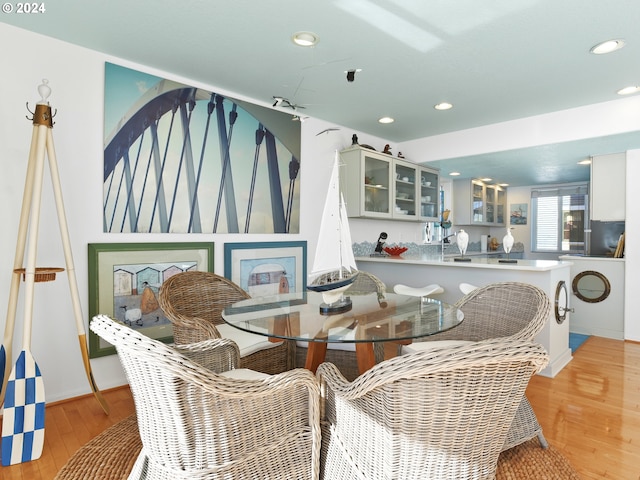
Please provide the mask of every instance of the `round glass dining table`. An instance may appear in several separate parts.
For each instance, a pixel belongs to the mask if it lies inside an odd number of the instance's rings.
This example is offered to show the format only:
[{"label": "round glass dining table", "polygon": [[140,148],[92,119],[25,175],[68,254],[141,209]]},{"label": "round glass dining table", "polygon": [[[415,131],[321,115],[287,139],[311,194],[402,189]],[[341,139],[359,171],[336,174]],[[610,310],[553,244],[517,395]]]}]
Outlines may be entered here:
[{"label": "round glass dining table", "polygon": [[323,302],[322,293],[308,292],[253,298],[234,303],[221,312],[225,322],[241,330],[270,337],[273,341],[288,340],[308,342],[308,349],[305,367],[314,372],[325,357],[328,343],[354,343],[360,374],[375,365],[373,344],[379,342],[392,342],[409,345],[414,339],[439,333],[455,327],[463,321],[463,312],[456,307],[431,298],[409,296],[390,293],[380,296],[376,293],[351,295],[352,308],[345,312],[329,315],[320,312],[320,306]]}]

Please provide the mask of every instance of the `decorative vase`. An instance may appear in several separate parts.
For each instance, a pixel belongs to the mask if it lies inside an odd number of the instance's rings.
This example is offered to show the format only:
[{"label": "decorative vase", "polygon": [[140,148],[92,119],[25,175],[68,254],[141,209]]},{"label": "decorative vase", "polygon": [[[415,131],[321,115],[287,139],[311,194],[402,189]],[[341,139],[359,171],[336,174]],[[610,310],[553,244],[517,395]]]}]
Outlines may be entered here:
[{"label": "decorative vase", "polygon": [[506,234],[503,238],[503,246],[505,253],[509,254],[513,246],[514,242],[514,238],[511,233],[510,228],[507,228],[507,232]]},{"label": "decorative vase", "polygon": [[461,255],[463,256],[465,255],[468,244],[469,238],[468,234],[463,230],[461,229],[457,234],[457,238],[456,242],[460,251]]}]

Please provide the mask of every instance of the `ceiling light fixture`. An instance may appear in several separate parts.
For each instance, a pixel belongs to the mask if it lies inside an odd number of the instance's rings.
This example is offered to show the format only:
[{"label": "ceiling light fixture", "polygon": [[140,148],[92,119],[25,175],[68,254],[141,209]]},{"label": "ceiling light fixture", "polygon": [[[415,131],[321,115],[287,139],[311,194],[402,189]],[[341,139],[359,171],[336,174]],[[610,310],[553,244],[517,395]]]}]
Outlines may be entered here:
[{"label": "ceiling light fixture", "polygon": [[462,174],[459,172],[453,171],[455,172],[450,172],[449,175],[452,176],[458,176]]},{"label": "ceiling light fixture", "polygon": [[617,94],[622,95],[626,95],[633,94],[639,92],[640,92],[640,86],[628,86],[617,91]]},{"label": "ceiling light fixture", "polygon": [[441,103],[434,105],[434,108],[441,111],[448,110],[454,107],[453,106],[451,103],[445,102],[441,102]]},{"label": "ceiling light fixture", "polygon": [[319,38],[317,34],[312,32],[302,31],[295,33],[292,37],[292,41],[297,45],[305,47],[311,47],[315,45],[319,42]]},{"label": "ceiling light fixture", "polygon": [[598,55],[610,53],[617,50],[622,49],[625,45],[625,41],[621,39],[615,39],[613,40],[608,40],[600,43],[594,46],[590,49],[590,53]]},{"label": "ceiling light fixture", "polygon": [[393,123],[394,121],[395,120],[391,117],[383,117],[378,120],[379,123],[386,124]]},{"label": "ceiling light fixture", "polygon": [[485,182],[489,182],[492,181],[492,178],[486,177],[485,178],[481,178],[481,181]]},{"label": "ceiling light fixture", "polygon": [[591,158],[587,158],[577,162],[578,165],[590,165],[592,163]]},{"label": "ceiling light fixture", "polygon": [[507,183],[500,183],[499,186],[502,187],[507,187],[510,185]]}]

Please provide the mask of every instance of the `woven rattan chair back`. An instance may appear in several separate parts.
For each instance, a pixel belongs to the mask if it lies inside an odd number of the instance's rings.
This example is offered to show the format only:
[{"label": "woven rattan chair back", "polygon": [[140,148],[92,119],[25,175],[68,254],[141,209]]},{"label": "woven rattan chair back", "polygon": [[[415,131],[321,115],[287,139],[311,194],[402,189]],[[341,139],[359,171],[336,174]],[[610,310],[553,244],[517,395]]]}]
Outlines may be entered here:
[{"label": "woven rattan chair back", "polygon": [[323,363],[317,373],[325,396],[322,420],[323,433],[322,478],[327,480],[384,479],[405,480],[426,479],[433,480],[494,479],[499,454],[530,377],[546,365],[549,357],[543,347],[532,342],[500,339],[489,341],[437,348],[393,358],[378,364],[352,382],[348,382],[332,364]]},{"label": "woven rattan chair back", "polygon": [[[453,340],[478,341],[487,339],[506,338],[534,341],[535,337],[543,328],[551,312],[551,305],[548,297],[544,291],[533,285],[517,282],[498,282],[474,289],[455,304],[464,312],[464,321],[454,329],[419,340],[429,342],[441,340]],[[542,432],[542,428],[527,398],[523,397],[503,447],[504,451],[537,436],[542,447],[546,448],[548,444]]]},{"label": "woven rattan chair back", "polygon": [[[98,335],[115,346],[132,390],[143,448],[129,479],[152,478],[156,480],[216,479],[294,478],[315,479],[319,468],[320,439],[318,382],[310,371],[298,369],[259,380],[243,380],[220,375],[205,368],[170,346],[149,338],[105,316],[96,316],[91,323],[91,329]],[[199,343],[203,346],[232,343],[226,339],[212,339]]]},{"label": "woven rattan chair back", "polygon": [[[221,334],[215,326],[224,324],[221,314],[222,310],[235,302],[250,298],[249,294],[238,285],[226,278],[210,272],[194,271],[187,271],[172,276],[163,282],[159,294],[159,304],[173,325],[174,342],[178,345],[194,343],[210,338],[220,338]],[[285,341],[276,346],[257,351],[241,358],[241,367],[251,369],[269,374],[276,374],[290,369],[294,366],[295,344]]]},{"label": "woven rattan chair back", "polygon": [[242,288],[226,278],[210,272],[194,271],[187,271],[172,276],[164,281],[159,291],[159,302],[162,309],[173,324],[174,341],[178,344],[192,343],[206,339],[220,336],[212,326],[224,323],[220,313],[223,309],[233,303],[251,297]]},{"label": "woven rattan chair back", "polygon": [[494,338],[501,338],[510,337],[515,339],[534,340],[536,335],[542,330],[549,317],[551,310],[551,305],[548,297],[544,291],[534,285],[517,282],[497,282],[476,289],[461,298],[455,305],[464,312],[464,321],[454,329],[422,339],[426,341],[434,341],[446,339],[457,340],[477,341]]}]

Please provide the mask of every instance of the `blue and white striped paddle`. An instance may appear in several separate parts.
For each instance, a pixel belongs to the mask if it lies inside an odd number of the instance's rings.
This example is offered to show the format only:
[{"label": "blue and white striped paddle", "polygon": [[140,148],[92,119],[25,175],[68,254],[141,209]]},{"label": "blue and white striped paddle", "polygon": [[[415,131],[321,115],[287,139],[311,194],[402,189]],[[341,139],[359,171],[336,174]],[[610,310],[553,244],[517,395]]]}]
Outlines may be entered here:
[{"label": "blue and white striped paddle", "polygon": [[31,145],[23,195],[22,207],[19,224],[16,251],[14,259],[14,269],[11,282],[9,299],[7,311],[3,344],[0,348],[0,374],[2,378],[0,390],[0,404],[3,404],[6,385],[11,372],[12,352],[12,347],[19,288],[22,274],[18,271],[23,265],[30,209],[33,192],[33,178],[36,162],[38,132],[38,128],[33,128]]},{"label": "blue and white striped paddle", "polygon": [[1,451],[2,449],[2,466],[8,466],[40,458],[44,444],[45,410],[44,383],[38,366],[28,350],[22,350],[18,358],[7,383],[4,406]]},{"label": "blue and white striped paddle", "polygon": [[45,149],[48,129],[46,123],[37,123],[38,114],[43,115],[43,108],[47,110],[50,117],[50,106],[39,103],[34,114],[34,129],[38,131],[35,142],[36,148],[35,154],[30,154],[30,160],[34,160],[33,171],[29,165],[28,172],[33,175],[33,186],[31,204],[32,208],[29,220],[28,251],[25,274],[24,316],[22,349],[9,377],[6,388],[4,403],[1,448],[2,465],[7,466],[36,459],[41,456],[44,443],[45,405],[44,383],[39,368],[30,351],[34,298],[38,233],[41,201]]}]

